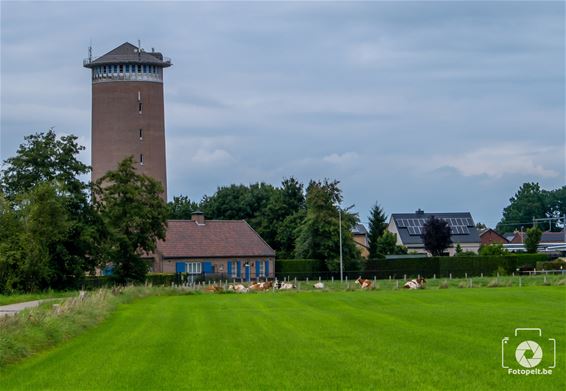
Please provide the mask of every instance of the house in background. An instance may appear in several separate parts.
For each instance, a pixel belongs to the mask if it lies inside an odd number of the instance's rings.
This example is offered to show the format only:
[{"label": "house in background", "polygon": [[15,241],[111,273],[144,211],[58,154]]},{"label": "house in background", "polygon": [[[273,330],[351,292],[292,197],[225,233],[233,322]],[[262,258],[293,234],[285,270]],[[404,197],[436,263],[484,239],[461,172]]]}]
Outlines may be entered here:
[{"label": "house in background", "polygon": [[460,244],[463,251],[469,251],[478,252],[480,245],[480,239],[479,234],[472,217],[469,212],[450,213],[426,213],[420,209],[413,213],[396,213],[391,215],[387,230],[397,235],[397,244],[407,247],[408,251],[412,252],[428,254],[424,247],[422,237],[423,227],[427,219],[434,216],[447,222],[451,229],[451,236],[452,244],[446,251],[450,256],[454,255],[457,244]]},{"label": "house in background", "polygon": [[195,212],[190,220],[169,220],[165,241],[158,241],[155,253],[150,255],[153,272],[171,273],[182,272],[195,276],[211,274],[228,279],[243,279],[247,281],[253,279],[274,277],[275,267],[275,252],[245,220],[206,220],[202,212]]},{"label": "house in background", "polygon": [[480,236],[480,245],[501,244],[506,244],[510,241],[504,236],[500,234],[496,231],[490,228],[485,229],[481,229],[479,234]]},{"label": "house in background", "polygon": [[360,251],[362,258],[368,258],[369,254],[369,249],[368,232],[363,224],[355,224],[351,231],[356,246]]},{"label": "house in background", "polygon": [[[552,232],[548,231],[542,232],[541,239],[539,243],[538,250],[540,252],[565,251],[566,247],[566,233],[564,229],[559,232]],[[514,236],[508,245],[504,246],[510,251],[515,252],[520,252],[525,251],[524,242],[527,237],[526,231],[515,231]]]}]

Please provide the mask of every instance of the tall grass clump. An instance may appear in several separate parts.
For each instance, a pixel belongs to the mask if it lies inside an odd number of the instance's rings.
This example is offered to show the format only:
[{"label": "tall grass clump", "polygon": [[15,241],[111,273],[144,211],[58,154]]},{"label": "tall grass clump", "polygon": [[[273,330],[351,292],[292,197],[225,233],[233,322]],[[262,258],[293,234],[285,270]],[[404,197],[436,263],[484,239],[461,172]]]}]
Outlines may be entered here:
[{"label": "tall grass clump", "polygon": [[60,304],[44,303],[38,307],[25,310],[13,316],[6,316],[0,319],[0,368],[20,360],[79,334],[85,330],[96,325],[106,318],[119,304],[132,302],[133,300],[152,295],[182,294],[179,289],[171,288],[156,288],[149,286],[129,286],[120,288],[104,289],[88,292],[84,292],[80,295],[64,300]]}]

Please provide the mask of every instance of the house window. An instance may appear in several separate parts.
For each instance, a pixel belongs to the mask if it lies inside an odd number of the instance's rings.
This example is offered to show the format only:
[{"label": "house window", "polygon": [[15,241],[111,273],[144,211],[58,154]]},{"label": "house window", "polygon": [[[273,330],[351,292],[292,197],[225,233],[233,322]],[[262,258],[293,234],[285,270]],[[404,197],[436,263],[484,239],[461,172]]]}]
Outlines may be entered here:
[{"label": "house window", "polygon": [[144,164],[143,155],[144,154],[140,154],[140,158],[139,162],[140,160],[140,165],[143,165]]},{"label": "house window", "polygon": [[187,262],[186,265],[187,267],[186,272],[190,274],[201,274],[202,272],[202,263],[200,262]]},{"label": "house window", "polygon": [[237,262],[235,261],[231,261],[231,276],[232,278],[236,278],[238,277],[237,272]]},{"label": "house window", "polygon": [[259,265],[259,276],[261,277],[265,277],[265,263],[260,261],[258,261]]},{"label": "house window", "polygon": [[143,140],[143,130],[141,127],[139,130],[139,140]]},{"label": "house window", "polygon": [[137,65],[137,72],[140,73],[141,73],[141,65]]}]

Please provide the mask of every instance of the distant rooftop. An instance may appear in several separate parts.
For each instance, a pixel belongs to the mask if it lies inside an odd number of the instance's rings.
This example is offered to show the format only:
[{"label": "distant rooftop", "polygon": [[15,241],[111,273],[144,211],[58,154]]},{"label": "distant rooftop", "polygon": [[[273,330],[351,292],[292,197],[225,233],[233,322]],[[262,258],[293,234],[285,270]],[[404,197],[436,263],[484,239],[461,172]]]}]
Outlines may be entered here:
[{"label": "distant rooftop", "polygon": [[92,68],[99,65],[112,64],[144,64],[155,65],[161,67],[167,67],[171,66],[171,59],[164,57],[160,52],[147,52],[142,48],[140,48],[128,42],[126,42],[107,53],[97,58],[88,58],[84,60],[83,65],[88,68]]}]

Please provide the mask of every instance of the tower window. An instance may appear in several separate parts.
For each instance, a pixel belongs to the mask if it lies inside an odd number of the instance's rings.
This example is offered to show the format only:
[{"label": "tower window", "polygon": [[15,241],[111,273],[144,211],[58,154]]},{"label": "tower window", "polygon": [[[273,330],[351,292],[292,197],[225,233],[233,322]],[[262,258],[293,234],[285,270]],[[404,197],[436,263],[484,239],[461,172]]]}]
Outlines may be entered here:
[{"label": "tower window", "polygon": [[141,127],[139,130],[139,140],[143,140],[143,130]]},{"label": "tower window", "polygon": [[119,65],[119,72],[122,73],[123,73],[123,65]]},{"label": "tower window", "polygon": [[143,165],[144,164],[143,155],[144,154],[140,154],[140,160],[139,158],[140,164],[141,165]]},{"label": "tower window", "polygon": [[137,65],[137,72],[140,73],[141,73],[141,65]]},{"label": "tower window", "polygon": [[140,102],[138,103],[139,107],[138,108],[139,114],[142,114],[142,102]]}]

